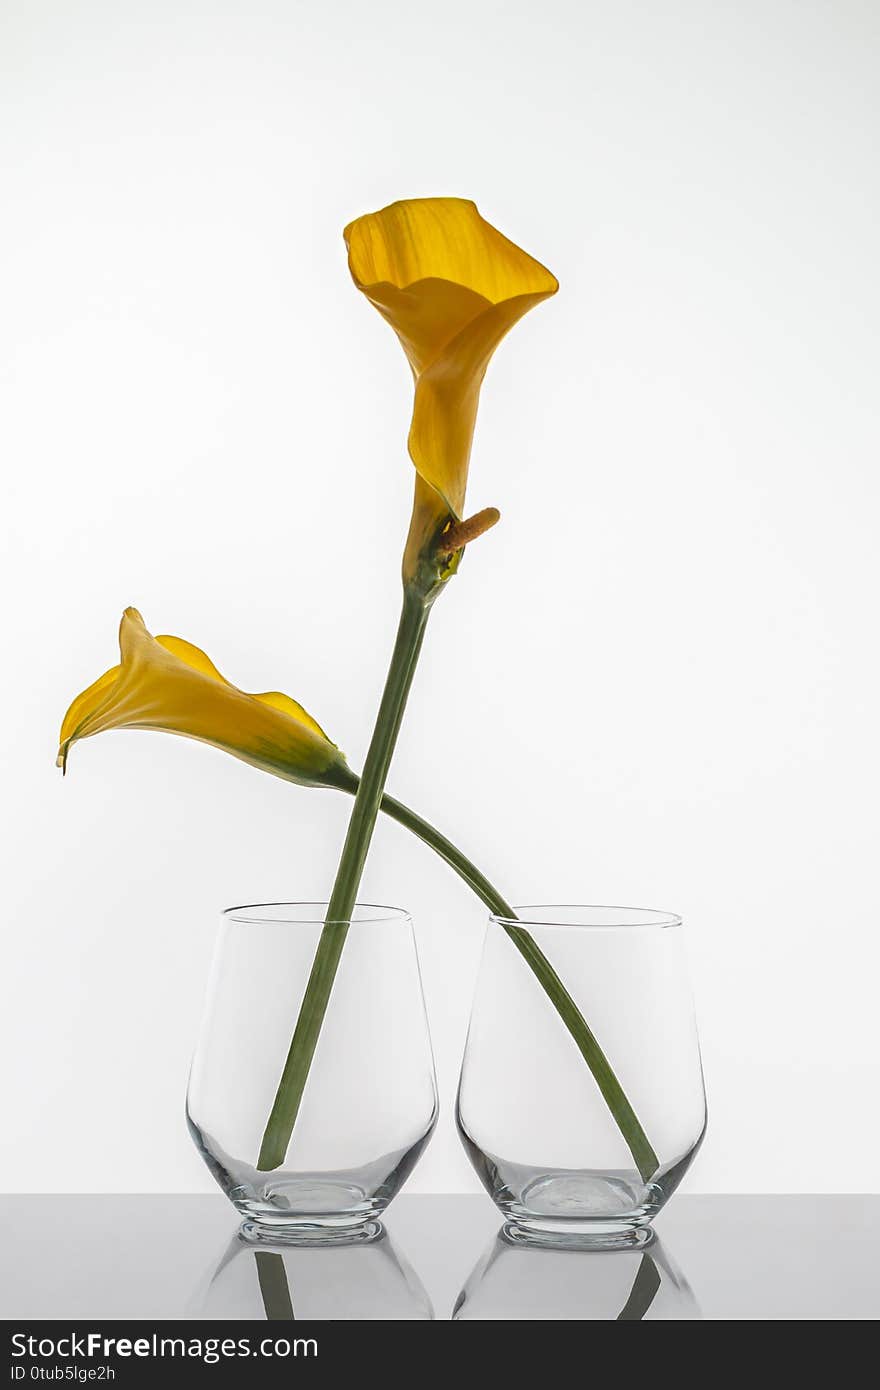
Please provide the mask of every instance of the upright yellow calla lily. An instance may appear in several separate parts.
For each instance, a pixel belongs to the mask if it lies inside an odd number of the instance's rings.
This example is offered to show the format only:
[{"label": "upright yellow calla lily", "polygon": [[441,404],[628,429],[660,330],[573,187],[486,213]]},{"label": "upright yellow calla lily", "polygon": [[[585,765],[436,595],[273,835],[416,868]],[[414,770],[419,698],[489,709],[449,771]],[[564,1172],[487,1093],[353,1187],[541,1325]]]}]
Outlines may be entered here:
[{"label": "upright yellow calla lily", "polygon": [[527,254],[481,217],[474,202],[456,198],[429,198],[399,201],[376,213],[361,216],[344,230],[353,281],[397,332],[415,378],[415,400],[408,444],[417,475],[414,511],[404,563],[404,578],[412,577],[418,559],[445,519],[461,519],[480,388],[491,356],[505,334],[530,308],[558,291],[558,281],[543,265]]},{"label": "upright yellow calla lily", "polygon": [[295,700],[279,692],[248,694],[226,680],[201,649],[175,636],[151,636],[138,610],[126,608],[119,629],[121,661],[78,696],[67,710],[61,729],[58,765],[65,769],[70,747],[77,741],[111,729],[136,728],[169,732],[209,743],[258,768],[299,784],[355,790],[358,782],[341,753],[316,722]]}]

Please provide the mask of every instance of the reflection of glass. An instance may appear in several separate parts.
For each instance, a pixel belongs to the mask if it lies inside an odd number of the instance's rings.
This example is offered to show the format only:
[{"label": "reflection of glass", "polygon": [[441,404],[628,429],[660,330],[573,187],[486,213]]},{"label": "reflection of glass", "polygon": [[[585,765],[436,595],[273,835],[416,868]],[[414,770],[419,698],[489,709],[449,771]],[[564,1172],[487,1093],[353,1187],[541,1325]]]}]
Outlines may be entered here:
[{"label": "reflection of glass", "polygon": [[246,1221],[245,1228],[255,1239],[317,1241],[373,1237],[378,1219],[412,1170],[436,1125],[437,1107],[433,1063],[411,918],[399,909],[356,906],[284,1162],[272,1170],[258,1167],[261,1145],[324,924],[324,903],[282,903],[230,909],[225,915],[216,951],[206,1009],[190,1076],[186,1112],[191,1133],[212,1175]]},{"label": "reflection of glass", "polygon": [[617,1250],[546,1249],[514,1244],[500,1232],[478,1263],[458,1298],[453,1316],[457,1320],[700,1320],[700,1309],[685,1279],[656,1237],[646,1248]]},{"label": "reflection of glass", "polygon": [[434,1313],[428,1296],[412,1268],[398,1253],[384,1229],[374,1241],[306,1248],[287,1242],[275,1245],[265,1242],[255,1244],[236,1232],[204,1292],[193,1301],[190,1316],[210,1320],[433,1320]]},{"label": "reflection of glass", "polygon": [[520,923],[544,953],[591,1030],[590,1066],[510,936],[510,923],[489,919],[460,1080],[456,1120],[466,1151],[483,1185],[507,1220],[510,1236],[530,1243],[612,1247],[642,1245],[650,1238],[649,1224],[681,1181],[703,1137],[706,1115],[700,1056],[679,918],[667,914],[630,908],[545,907],[519,909]]}]

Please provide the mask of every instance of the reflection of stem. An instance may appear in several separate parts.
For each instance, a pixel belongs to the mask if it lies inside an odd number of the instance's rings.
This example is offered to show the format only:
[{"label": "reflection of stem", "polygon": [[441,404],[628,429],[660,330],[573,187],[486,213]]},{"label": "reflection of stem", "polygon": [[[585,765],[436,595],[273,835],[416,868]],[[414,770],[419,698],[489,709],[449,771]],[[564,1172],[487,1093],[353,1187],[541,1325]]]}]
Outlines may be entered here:
[{"label": "reflection of stem", "polygon": [[267,1321],[296,1321],[283,1258],[280,1253],[265,1251],[255,1251],[255,1258],[261,1294]]},{"label": "reflection of stem", "polygon": [[661,1278],[655,1262],[646,1251],[642,1256],[636,1276],[628,1298],[616,1320],[643,1320],[661,1285]]}]

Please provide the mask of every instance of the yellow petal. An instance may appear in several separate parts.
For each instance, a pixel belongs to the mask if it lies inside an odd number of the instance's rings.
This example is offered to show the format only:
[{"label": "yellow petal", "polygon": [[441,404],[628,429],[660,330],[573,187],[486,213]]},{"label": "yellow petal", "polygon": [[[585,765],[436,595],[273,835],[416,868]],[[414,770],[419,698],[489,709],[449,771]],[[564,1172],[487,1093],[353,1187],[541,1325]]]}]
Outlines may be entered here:
[{"label": "yellow petal", "polygon": [[70,746],[78,740],[115,728],[142,728],[175,733],[209,743],[253,765],[290,780],[308,785],[350,786],[354,779],[343,756],[312,717],[296,701],[279,692],[248,694],[225,679],[202,650],[175,636],[152,637],[137,610],[128,608],[123,615],[119,637],[122,661],[74,700],[62,723],[59,763],[65,767]]},{"label": "yellow petal", "polygon": [[66,770],[66,758],[69,745],[76,738],[76,730],[101,706],[118,679],[121,667],[117,665],[109,670],[78,696],[72,702],[64,718],[60,733],[60,746],[56,764]]},{"label": "yellow petal", "polygon": [[559,285],[547,269],[483,219],[473,201],[449,196],[398,201],[375,213],[355,219],[344,231],[352,273],[358,286],[368,291],[370,286],[383,282],[405,290],[421,280],[440,279],[465,287],[494,304],[523,293],[553,294]]},{"label": "yellow petal", "polygon": [[[163,648],[179,658],[187,665],[223,684],[230,685],[207,656],[201,649],[181,638],[165,634],[156,636],[154,640]],[[137,610],[130,609],[126,613],[123,620],[125,624],[127,613],[136,614],[142,627],[143,620]]]},{"label": "yellow petal", "polygon": [[473,202],[452,198],[431,198],[400,202],[356,220],[344,230],[354,281],[396,331],[410,363],[417,386],[408,448],[419,476],[437,496],[436,504],[418,489],[404,572],[433,518],[462,515],[470,454],[481,384],[490,358],[504,335],[530,308],[557,291],[558,283],[551,273],[482,218]]},{"label": "yellow petal", "polygon": [[420,474],[416,473],[413,509],[403,560],[403,570],[404,580],[417,574],[420,559],[443,526],[449,515],[449,508],[438,492],[425,481]]},{"label": "yellow petal", "polygon": [[[158,635],[155,641],[187,664],[218,681],[231,689],[236,689],[217,669],[201,649],[178,637],[166,635]],[[252,694],[250,698],[287,714],[311,730],[321,738],[330,741],[324,731],[314,718],[297,701],[281,692],[273,691],[259,694]]]},{"label": "yellow petal", "polygon": [[462,517],[470,455],[481,386],[491,356],[503,337],[523,315],[547,295],[533,294],[513,297],[498,305],[492,305],[464,327],[446,347],[417,378],[413,416],[408,442],[410,454],[421,477],[436,490],[456,517]]}]

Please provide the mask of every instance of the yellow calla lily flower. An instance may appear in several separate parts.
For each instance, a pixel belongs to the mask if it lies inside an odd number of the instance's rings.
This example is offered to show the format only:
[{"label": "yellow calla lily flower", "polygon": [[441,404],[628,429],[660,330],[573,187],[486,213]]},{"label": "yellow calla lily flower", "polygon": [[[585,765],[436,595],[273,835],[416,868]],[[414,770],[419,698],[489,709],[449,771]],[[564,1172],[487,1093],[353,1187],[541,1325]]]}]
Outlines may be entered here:
[{"label": "yellow calla lily flower", "polygon": [[136,608],[126,608],[119,627],[121,663],[104,674],[74,700],[62,721],[58,765],[65,769],[70,748],[77,741],[111,729],[136,728],[175,733],[213,745],[254,766],[298,784],[355,790],[358,782],[341,753],[316,722],[295,700],[279,692],[248,694],[226,680],[201,649],[175,636],[151,636]]},{"label": "yellow calla lily flower", "polygon": [[376,213],[357,218],[344,231],[353,281],[396,331],[415,377],[415,400],[408,445],[417,473],[414,513],[404,565],[405,577],[411,577],[420,554],[445,520],[462,518],[470,454],[481,384],[492,353],[509,329],[532,307],[558,291],[556,277],[482,218],[473,202],[456,198],[427,198],[397,202]]}]

